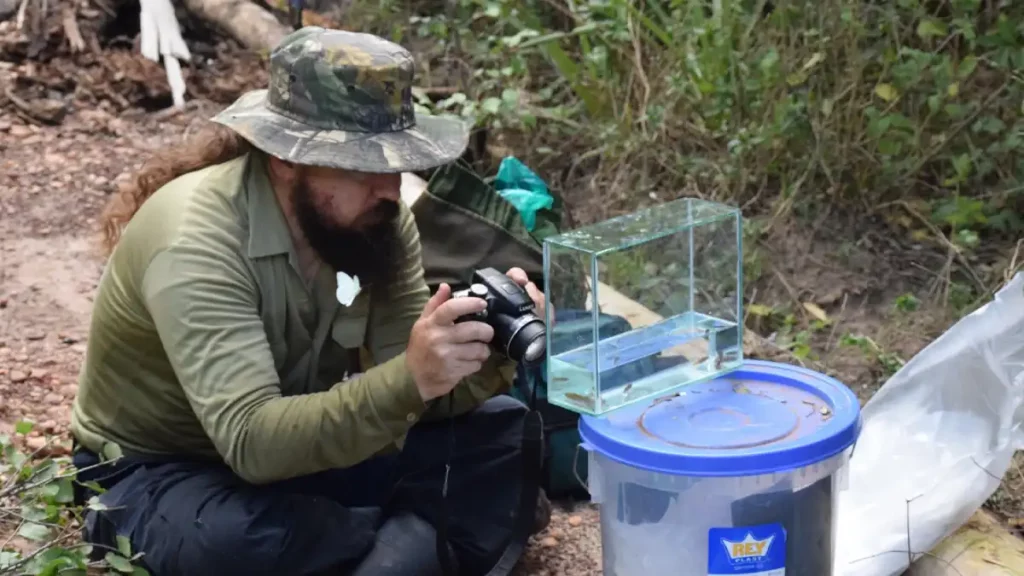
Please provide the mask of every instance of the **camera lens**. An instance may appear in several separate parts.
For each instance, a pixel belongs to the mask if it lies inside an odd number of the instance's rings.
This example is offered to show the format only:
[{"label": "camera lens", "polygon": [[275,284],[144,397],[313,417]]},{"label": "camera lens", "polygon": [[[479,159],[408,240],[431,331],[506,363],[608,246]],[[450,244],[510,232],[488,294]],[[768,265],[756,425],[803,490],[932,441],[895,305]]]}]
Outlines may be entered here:
[{"label": "camera lens", "polygon": [[510,327],[510,336],[506,344],[507,356],[514,361],[532,365],[539,362],[544,358],[546,350],[546,329],[542,320],[534,314],[526,314],[515,319]]},{"label": "camera lens", "polygon": [[529,343],[523,357],[524,363],[533,365],[543,359],[546,351],[546,340],[542,332]]}]

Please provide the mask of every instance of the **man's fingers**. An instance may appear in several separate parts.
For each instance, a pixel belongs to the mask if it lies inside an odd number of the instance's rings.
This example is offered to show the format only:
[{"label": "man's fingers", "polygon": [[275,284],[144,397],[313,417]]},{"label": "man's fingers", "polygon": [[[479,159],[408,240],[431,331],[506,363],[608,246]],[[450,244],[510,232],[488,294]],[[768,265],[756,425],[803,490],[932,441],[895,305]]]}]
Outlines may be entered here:
[{"label": "man's fingers", "polygon": [[480,342],[472,342],[463,344],[454,347],[452,355],[454,359],[464,362],[482,362],[488,359],[491,353],[488,345]]},{"label": "man's fingers", "polygon": [[462,377],[470,376],[480,371],[484,362],[480,361],[454,361],[452,364],[452,368],[455,373],[465,375]]},{"label": "man's fingers", "polygon": [[434,313],[442,304],[450,299],[451,293],[451,287],[446,283],[442,283],[436,293],[429,299],[422,312],[421,317],[425,317]]},{"label": "man's fingers", "polygon": [[506,272],[507,277],[508,276],[521,286],[525,286],[529,283],[529,279],[527,275],[523,269],[518,267],[513,267]]},{"label": "man's fingers", "polygon": [[493,339],[494,331],[490,325],[483,322],[471,321],[470,322],[460,323],[451,328],[452,333],[451,340],[456,343],[479,342],[488,343]]},{"label": "man's fingers", "polygon": [[527,293],[535,303],[539,306],[544,304],[544,295],[539,289],[533,282],[526,283],[525,289]]},{"label": "man's fingers", "polygon": [[435,323],[442,325],[446,325],[450,324],[460,317],[469,314],[476,313],[482,311],[486,308],[486,302],[482,299],[474,297],[463,297],[446,300],[432,312]]}]

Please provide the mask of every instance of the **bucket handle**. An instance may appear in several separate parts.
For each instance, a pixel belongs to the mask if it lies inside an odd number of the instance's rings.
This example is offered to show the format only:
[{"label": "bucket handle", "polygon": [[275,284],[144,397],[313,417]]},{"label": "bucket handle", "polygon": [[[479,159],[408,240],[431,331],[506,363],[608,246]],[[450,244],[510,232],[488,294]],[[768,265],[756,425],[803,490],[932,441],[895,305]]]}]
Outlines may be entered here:
[{"label": "bucket handle", "polygon": [[581,442],[577,446],[574,452],[572,467],[573,474],[579,484],[586,489],[589,494],[590,490],[588,483],[581,479],[578,470],[578,457],[581,448],[589,453],[592,447],[585,442]]}]

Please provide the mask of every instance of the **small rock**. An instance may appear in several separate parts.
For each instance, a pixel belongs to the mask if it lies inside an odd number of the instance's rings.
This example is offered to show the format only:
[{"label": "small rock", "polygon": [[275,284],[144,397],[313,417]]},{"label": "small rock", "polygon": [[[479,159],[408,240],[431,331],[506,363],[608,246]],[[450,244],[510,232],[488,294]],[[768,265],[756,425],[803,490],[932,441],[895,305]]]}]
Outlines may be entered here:
[{"label": "small rock", "polygon": [[0,309],[5,309],[8,305],[8,299],[4,298],[3,298],[1,299],[0,300]]},{"label": "small rock", "polygon": [[550,548],[558,546],[558,540],[552,537],[547,537],[541,540],[541,545],[545,547]]},{"label": "small rock", "polygon": [[552,528],[549,532],[549,536],[554,538],[559,539],[563,538],[565,534],[564,533],[561,529],[557,528]]},{"label": "small rock", "polygon": [[46,444],[46,439],[42,437],[30,437],[26,439],[26,447],[30,450],[34,451],[42,449]]},{"label": "small rock", "polygon": [[65,385],[62,389],[62,393],[66,398],[71,398],[77,395],[78,388],[77,384],[71,383],[72,384]]},{"label": "small rock", "polygon": [[40,424],[40,426],[45,432],[50,433],[54,433],[57,427],[57,423],[53,420],[47,420]]},{"label": "small rock", "polygon": [[18,362],[27,362],[29,358],[28,357],[27,355],[23,354],[19,354],[14,357],[14,360]]},{"label": "small rock", "polygon": [[41,380],[45,378],[45,377],[49,375],[49,371],[44,369],[37,369],[32,371],[32,376],[37,379]]},{"label": "small rock", "polygon": [[575,515],[569,517],[568,520],[569,525],[575,527],[582,525],[582,517]]},{"label": "small rock", "polygon": [[51,405],[56,405],[64,403],[64,398],[62,395],[55,393],[50,393],[45,395],[43,399],[44,402]]},{"label": "small rock", "polygon": [[18,137],[20,138],[30,136],[32,133],[31,129],[23,125],[12,125],[8,131],[11,136]]},{"label": "small rock", "polygon": [[19,370],[12,370],[9,375],[11,382],[15,383],[19,383],[24,381],[28,378],[28,374],[26,372]]},{"label": "small rock", "polygon": [[69,446],[62,444],[57,444],[55,443],[49,447],[49,456],[53,456],[57,457],[64,456],[68,456],[72,454],[71,448]]}]

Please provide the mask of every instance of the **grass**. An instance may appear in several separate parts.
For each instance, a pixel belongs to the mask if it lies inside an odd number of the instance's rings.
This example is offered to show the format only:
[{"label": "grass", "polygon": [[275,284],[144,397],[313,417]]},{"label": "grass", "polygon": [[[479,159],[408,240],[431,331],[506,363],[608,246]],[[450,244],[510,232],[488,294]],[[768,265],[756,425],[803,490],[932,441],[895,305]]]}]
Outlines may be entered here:
[{"label": "grass", "polygon": [[[967,287],[968,294],[944,298],[986,298],[995,279],[977,271],[972,259],[984,247],[1018,238],[1024,230],[1022,84],[1024,4],[974,0],[869,2],[861,0],[684,2],[679,0],[455,0],[447,2],[356,2],[346,20],[415,48],[422,64],[420,105],[435,112],[461,116],[488,130],[491,152],[498,156],[514,152],[568,199],[578,221],[591,221],[693,193],[743,206],[745,213],[768,216],[768,225],[791,216],[808,223],[828,209],[901,227],[908,239],[951,252],[946,280]],[[429,94],[440,85],[448,90],[444,99]]]}]

